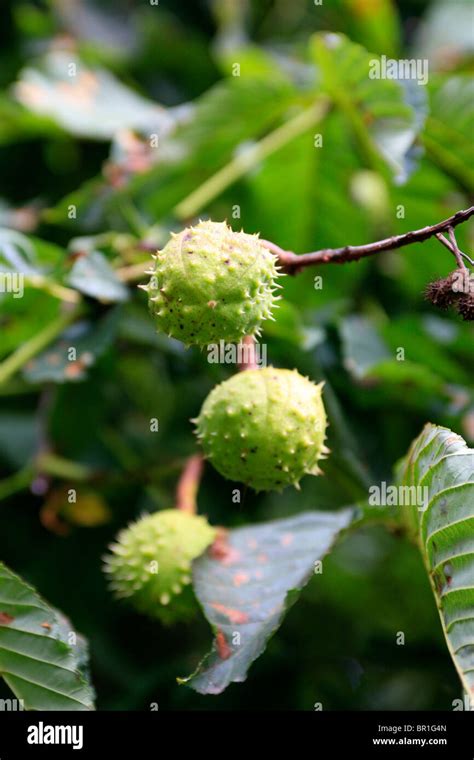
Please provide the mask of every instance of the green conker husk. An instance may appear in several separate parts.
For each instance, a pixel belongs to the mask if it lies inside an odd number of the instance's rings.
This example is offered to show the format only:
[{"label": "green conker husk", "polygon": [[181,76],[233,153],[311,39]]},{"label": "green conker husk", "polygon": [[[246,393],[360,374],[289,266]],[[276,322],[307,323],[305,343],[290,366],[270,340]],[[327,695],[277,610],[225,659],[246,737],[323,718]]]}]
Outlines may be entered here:
[{"label": "green conker husk", "polygon": [[205,401],[196,422],[197,435],[206,455],[218,472],[228,479],[243,482],[258,491],[275,489],[279,490],[290,484],[297,486],[303,474],[320,474],[318,462],[327,452],[324,444],[327,422],[322,397],[322,384],[317,385],[295,371],[268,367],[263,369],[247,370],[233,376],[213,389]]},{"label": "green conker husk", "polygon": [[175,509],[168,509],[144,516],[120,532],[115,542],[109,546],[111,552],[105,559],[105,571],[109,577],[111,589],[118,598],[126,599],[139,611],[168,623],[188,619],[198,610],[191,587],[191,562],[202,554],[215,538],[216,531],[205,518]]},{"label": "green conker husk", "polygon": [[276,280],[279,275],[276,258],[261,242],[257,236],[234,231],[224,222],[202,221],[172,236],[166,246],[156,254],[149,284],[143,287],[148,293],[150,309],[158,329],[188,345],[206,346],[220,341],[237,342],[245,335],[259,335],[262,322],[270,318],[277,299],[275,295]]}]

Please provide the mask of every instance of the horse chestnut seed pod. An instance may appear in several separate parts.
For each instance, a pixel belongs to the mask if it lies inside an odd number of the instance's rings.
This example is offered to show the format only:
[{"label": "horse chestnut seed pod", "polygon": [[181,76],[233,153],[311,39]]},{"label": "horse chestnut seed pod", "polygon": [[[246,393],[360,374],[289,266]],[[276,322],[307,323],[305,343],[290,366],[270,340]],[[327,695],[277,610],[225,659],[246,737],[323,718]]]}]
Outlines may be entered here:
[{"label": "horse chestnut seed pod", "polygon": [[317,385],[295,371],[268,367],[263,369],[247,370],[235,375],[214,388],[205,401],[196,422],[197,434],[205,453],[219,473],[229,479],[243,482],[258,491],[275,489],[279,490],[290,484],[297,486],[303,474],[319,474],[318,462],[327,451],[324,442],[327,422],[322,397],[322,384]]},{"label": "horse chestnut seed pod", "polygon": [[189,345],[204,346],[221,341],[238,342],[244,335],[258,335],[263,320],[272,318],[272,311],[278,298],[274,295],[279,272],[276,258],[261,242],[257,236],[234,231],[224,222],[201,221],[196,225],[171,236],[171,241],[154,257],[155,263],[148,285],[142,286],[148,293],[150,309],[159,330]]},{"label": "horse chestnut seed pod", "polygon": [[215,538],[216,530],[210,526],[205,518],[175,509],[168,509],[144,516],[120,532],[115,543],[110,546],[111,554],[105,557],[105,571],[109,576],[111,588],[117,597],[129,600],[137,610],[168,623],[191,618],[197,608],[193,593],[189,585],[191,581],[191,561],[203,553]]}]

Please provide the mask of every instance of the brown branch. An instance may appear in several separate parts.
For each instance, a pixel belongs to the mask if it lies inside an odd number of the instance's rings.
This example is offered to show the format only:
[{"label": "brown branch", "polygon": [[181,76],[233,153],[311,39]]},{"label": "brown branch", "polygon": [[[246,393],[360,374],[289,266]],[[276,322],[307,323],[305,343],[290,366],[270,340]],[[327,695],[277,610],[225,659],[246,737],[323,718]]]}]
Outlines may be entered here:
[{"label": "brown branch", "polygon": [[195,514],[197,510],[196,498],[198,489],[204,466],[204,458],[200,453],[192,456],[188,459],[178,482],[176,493],[176,508],[182,510],[191,514]]},{"label": "brown branch", "polygon": [[[344,263],[358,260],[384,251],[393,250],[415,243],[420,243],[443,232],[447,231],[464,222],[474,214],[474,205],[467,209],[458,211],[450,217],[436,224],[364,245],[353,246],[349,245],[339,248],[325,249],[298,255],[293,252],[284,250],[270,241],[261,240],[263,244],[276,255],[285,271],[290,274],[295,274],[307,266],[320,265],[331,263]],[[454,247],[451,242],[451,249],[454,254]]]}]

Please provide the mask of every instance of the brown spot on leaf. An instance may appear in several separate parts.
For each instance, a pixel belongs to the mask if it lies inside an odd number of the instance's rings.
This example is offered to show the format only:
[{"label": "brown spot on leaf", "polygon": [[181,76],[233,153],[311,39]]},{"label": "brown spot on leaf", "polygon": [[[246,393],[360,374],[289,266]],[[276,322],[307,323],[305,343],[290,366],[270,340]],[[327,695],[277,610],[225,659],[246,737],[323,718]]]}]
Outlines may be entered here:
[{"label": "brown spot on leaf", "polygon": [[5,612],[0,612],[0,625],[7,625],[11,623],[14,619],[14,617],[9,614]]},{"label": "brown spot on leaf", "polygon": [[213,559],[220,560],[224,558],[227,554],[230,549],[228,542],[228,531],[223,528],[218,528],[216,537],[209,550],[210,555]]},{"label": "brown spot on leaf", "polygon": [[82,376],[84,367],[83,368],[83,363],[79,360],[77,360],[68,364],[64,371],[65,376],[73,379],[78,378]]},{"label": "brown spot on leaf", "polygon": [[282,546],[288,546],[292,543],[294,539],[294,535],[290,533],[286,533],[281,537],[280,542]]},{"label": "brown spot on leaf", "polygon": [[224,660],[229,658],[232,653],[230,646],[228,644],[224,634],[221,629],[217,629],[216,637],[215,640],[217,652],[220,658]]},{"label": "brown spot on leaf", "polygon": [[19,82],[16,86],[16,91],[17,97],[21,100],[23,104],[29,107],[41,106],[48,100],[47,95],[42,87],[36,84],[25,82]]},{"label": "brown spot on leaf", "polygon": [[249,574],[247,574],[243,572],[237,572],[233,577],[233,582],[234,586],[238,587],[242,585],[243,584],[248,583],[250,579],[248,575]]},{"label": "brown spot on leaf", "polygon": [[51,624],[47,622],[43,622],[45,623],[41,623],[41,627],[42,627],[48,630],[51,630]]},{"label": "brown spot on leaf", "polygon": [[446,438],[446,442],[449,447],[452,443],[453,444],[457,443],[458,439],[457,436],[450,436]]},{"label": "brown spot on leaf", "polygon": [[88,255],[87,251],[79,250],[73,250],[69,255],[70,260],[72,261],[76,261],[80,259],[88,256]]},{"label": "brown spot on leaf", "polygon": [[226,565],[231,564],[239,560],[240,556],[240,552],[239,552],[228,544],[228,531],[219,527],[216,538],[209,550],[210,556],[214,559],[221,562]]},{"label": "brown spot on leaf", "polygon": [[231,623],[236,625],[246,623],[248,620],[248,615],[242,611],[227,607],[219,603],[212,603],[211,606],[217,611],[221,613],[227,617]]}]

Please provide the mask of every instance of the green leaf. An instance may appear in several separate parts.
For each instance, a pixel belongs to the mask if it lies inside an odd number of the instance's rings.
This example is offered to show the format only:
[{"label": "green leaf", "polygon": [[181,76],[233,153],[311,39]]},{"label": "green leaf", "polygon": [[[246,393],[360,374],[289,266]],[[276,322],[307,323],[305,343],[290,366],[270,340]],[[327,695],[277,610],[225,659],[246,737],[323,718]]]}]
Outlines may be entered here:
[{"label": "green leaf", "polygon": [[105,256],[97,251],[92,251],[77,258],[68,276],[67,281],[70,285],[83,293],[96,299],[103,303],[123,302],[129,298],[128,288],[121,282]]},{"label": "green leaf", "polygon": [[464,688],[470,696],[474,697],[474,450],[467,447],[465,441],[449,429],[428,424],[414,442],[400,471],[399,481],[405,486],[425,488],[422,510],[410,506],[408,518],[415,530],[427,568],[438,608],[449,651]]},{"label": "green leaf", "polygon": [[446,80],[438,79],[430,88],[430,113],[422,138],[429,158],[450,176],[456,179],[467,192],[472,192],[474,188],[474,143],[472,137],[474,130],[474,83],[470,75],[457,75]]},{"label": "green leaf", "polygon": [[235,153],[240,144],[259,137],[296,100],[296,93],[287,81],[280,76],[273,76],[266,79],[250,79],[231,77],[217,84],[201,96],[195,103],[195,109],[189,119],[176,131],[176,146],[187,152],[182,158],[185,164],[195,164],[197,161],[202,169],[217,167]]},{"label": "green leaf", "polygon": [[[75,634],[66,618],[51,607],[22,579],[0,563],[0,674],[18,699],[22,700],[26,710],[94,710],[93,690],[85,676],[86,660],[85,641]],[[76,645],[68,644],[72,633],[76,638]]]},{"label": "green leaf", "polygon": [[152,219],[160,218],[234,158],[243,151],[248,150],[280,120],[290,106],[298,103],[297,93],[290,85],[276,77],[267,80],[239,77],[231,77],[214,86],[197,100],[190,118],[179,127],[168,144],[165,160],[160,162],[145,174],[135,176],[131,183],[131,192],[136,204],[144,207]]},{"label": "green leaf", "polygon": [[194,562],[193,571],[195,592],[216,635],[213,648],[189,678],[180,680],[202,694],[219,694],[231,683],[245,680],[250,665],[264,650],[269,639],[281,623],[285,613],[297,598],[299,592],[315,571],[315,563],[328,552],[339,535],[350,523],[353,517],[351,508],[336,512],[307,512],[292,518],[231,530],[222,549],[208,553]]},{"label": "green leaf", "polygon": [[[426,366],[426,362],[411,361],[406,344],[400,341],[391,353],[373,323],[366,316],[350,315],[342,320],[340,328],[344,366],[358,383],[374,388],[380,385],[385,392],[397,397],[401,395],[401,401],[414,403],[417,399],[424,404],[428,393],[437,396],[447,396],[447,388],[436,370]],[[404,351],[403,357],[397,358],[397,350],[402,347]]]},{"label": "green leaf", "polygon": [[214,86],[197,99],[173,132],[160,144],[159,161],[153,163],[148,171],[132,175],[125,187],[114,191],[101,177],[86,181],[76,190],[64,198],[54,207],[45,211],[45,218],[55,224],[73,224],[68,218],[68,207],[75,204],[78,218],[72,221],[86,230],[101,230],[123,225],[123,200],[130,196],[137,207],[152,221],[161,219],[211,175],[227,163],[235,154],[251,144],[272,127],[297,100],[297,94],[288,83],[271,77],[268,81],[231,77]]},{"label": "green leaf", "polygon": [[470,386],[471,369],[466,361],[459,361],[454,350],[465,345],[466,358],[470,359],[472,354],[472,328],[469,324],[433,314],[411,314],[392,318],[381,326],[382,335],[389,345],[393,356],[395,356],[399,347],[403,347],[406,359],[421,365],[449,383],[457,383]]},{"label": "green leaf", "polygon": [[[240,202],[246,207],[246,228],[250,231],[260,231],[262,236],[287,249],[299,252],[346,245],[349,238],[353,244],[365,242],[377,234],[366,212],[355,200],[351,192],[340,192],[341,187],[350,188],[354,176],[362,167],[356,152],[350,149],[341,151],[338,146],[350,143],[350,131],[341,113],[333,111],[325,119],[323,123],[294,139],[276,153],[266,158],[256,172],[249,173],[242,182],[244,195]],[[367,260],[350,269],[350,277],[344,267],[331,267],[331,272],[320,269],[303,272],[296,277],[287,277],[282,281],[285,301],[291,300],[299,311],[304,306],[314,309],[333,303],[343,295],[349,297],[363,276],[368,264]],[[315,288],[314,280],[322,277],[323,286]],[[318,134],[323,141],[323,148],[314,143]],[[339,219],[345,219],[347,224],[341,225]]]},{"label": "green leaf", "polygon": [[381,169],[385,160],[399,182],[404,181],[413,169],[413,145],[424,119],[425,101],[421,87],[416,90],[405,83],[385,78],[370,78],[371,70],[377,58],[362,47],[352,42],[342,35],[319,33],[312,37],[311,46],[314,59],[321,73],[323,89],[331,96],[350,124],[360,150],[370,168]]},{"label": "green leaf", "polygon": [[[355,0],[336,0],[337,11],[348,16],[349,36],[365,45],[368,49],[391,56],[396,54],[399,48],[401,35],[400,22],[396,5],[392,0],[378,0],[369,4]],[[341,8],[337,7],[340,2]]]}]

